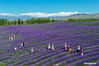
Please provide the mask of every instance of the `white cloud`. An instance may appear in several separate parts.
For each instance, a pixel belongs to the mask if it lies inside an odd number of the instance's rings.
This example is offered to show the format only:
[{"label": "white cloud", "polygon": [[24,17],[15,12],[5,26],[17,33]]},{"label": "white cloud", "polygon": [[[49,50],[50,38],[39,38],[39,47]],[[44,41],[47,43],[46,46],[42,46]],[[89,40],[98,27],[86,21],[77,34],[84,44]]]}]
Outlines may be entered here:
[{"label": "white cloud", "polygon": [[46,17],[59,16],[69,16],[74,14],[78,14],[78,12],[66,12],[54,13],[45,13],[37,12],[35,13],[24,13],[19,15],[21,16],[25,16],[26,14],[26,16],[39,17]]},{"label": "white cloud", "polygon": [[0,13],[0,15],[5,16],[16,16],[14,14],[4,13]]},{"label": "white cloud", "polygon": [[[49,17],[62,16],[69,16],[74,14],[78,14],[78,12],[65,12],[53,13],[46,13],[36,12],[34,13],[23,13],[19,15],[19,16],[25,16],[38,17]],[[7,16],[18,16],[18,15],[16,15],[8,13],[0,13],[0,15]]]}]

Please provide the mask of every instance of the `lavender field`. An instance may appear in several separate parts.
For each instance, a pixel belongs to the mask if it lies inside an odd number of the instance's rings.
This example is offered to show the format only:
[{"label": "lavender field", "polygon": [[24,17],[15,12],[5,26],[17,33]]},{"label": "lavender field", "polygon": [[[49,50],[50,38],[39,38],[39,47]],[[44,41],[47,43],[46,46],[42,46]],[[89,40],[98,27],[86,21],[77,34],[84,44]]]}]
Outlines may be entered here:
[{"label": "lavender field", "polygon": [[[94,22],[88,22],[84,24],[79,22],[78,23],[76,22],[54,22],[52,23],[41,24],[33,25],[29,25],[5,26],[0,26],[0,66],[99,66],[99,22],[96,22],[98,24],[94,25],[93,24]],[[83,46],[84,52],[84,56],[78,54],[80,53],[75,52],[77,49],[77,45],[81,45],[82,48]],[[71,49],[72,48],[71,52],[68,52],[64,50],[64,44],[65,42],[70,45]],[[49,43],[54,44],[54,50],[48,50],[47,48],[49,44]],[[83,64],[86,62],[92,62],[97,63],[92,65],[87,65]],[[15,39],[11,40],[9,40],[9,37],[14,35],[18,35],[17,36]],[[22,47],[20,47],[20,43],[23,42],[24,42],[24,46]],[[34,52],[30,52],[31,48],[32,46],[34,50]],[[17,50],[13,49],[16,47],[17,47]]]}]

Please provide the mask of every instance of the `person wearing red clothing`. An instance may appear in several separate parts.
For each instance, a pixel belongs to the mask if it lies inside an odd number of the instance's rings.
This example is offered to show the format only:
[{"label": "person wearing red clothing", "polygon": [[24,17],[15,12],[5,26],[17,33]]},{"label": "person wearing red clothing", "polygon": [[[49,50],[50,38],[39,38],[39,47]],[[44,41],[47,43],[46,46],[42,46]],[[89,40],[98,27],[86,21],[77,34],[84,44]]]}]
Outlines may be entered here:
[{"label": "person wearing red clothing", "polygon": [[83,49],[81,49],[81,54],[83,57]]},{"label": "person wearing red clothing", "polygon": [[69,45],[67,45],[67,51],[71,51],[71,49]]},{"label": "person wearing red clothing", "polygon": [[12,36],[16,39],[17,37],[17,35]]}]

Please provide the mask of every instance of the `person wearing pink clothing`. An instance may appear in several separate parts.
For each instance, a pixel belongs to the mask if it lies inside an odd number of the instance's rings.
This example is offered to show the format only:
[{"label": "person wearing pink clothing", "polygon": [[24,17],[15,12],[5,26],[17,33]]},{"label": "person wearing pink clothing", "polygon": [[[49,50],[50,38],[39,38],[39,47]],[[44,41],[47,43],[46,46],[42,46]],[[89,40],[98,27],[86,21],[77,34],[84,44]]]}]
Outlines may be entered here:
[{"label": "person wearing pink clothing", "polygon": [[84,52],[82,48],[81,50],[81,54],[83,57],[83,52]]}]

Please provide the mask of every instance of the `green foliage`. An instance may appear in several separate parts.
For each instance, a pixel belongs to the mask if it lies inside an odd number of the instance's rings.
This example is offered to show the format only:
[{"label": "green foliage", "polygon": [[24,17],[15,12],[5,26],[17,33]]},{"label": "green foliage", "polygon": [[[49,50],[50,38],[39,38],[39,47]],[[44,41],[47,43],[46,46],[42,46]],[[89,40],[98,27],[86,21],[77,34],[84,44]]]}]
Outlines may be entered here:
[{"label": "green foliage", "polygon": [[8,64],[12,64],[14,62],[8,62]]},{"label": "green foliage", "polygon": [[10,21],[6,19],[2,18],[1,20],[0,18],[0,26],[15,25],[24,25],[37,24],[41,24],[45,23],[54,22],[56,20],[52,19],[52,20],[49,18],[35,18],[24,20],[19,19],[17,20]]},{"label": "green foliage", "polygon": [[[47,18],[35,18],[24,20],[19,19],[17,20],[12,20],[12,21],[2,18],[0,20],[0,26],[14,25],[25,25],[38,24],[48,23],[52,22],[56,22],[58,21],[53,19]],[[84,21],[82,22],[85,22],[79,25],[85,26],[86,25],[90,26],[95,25],[99,25],[99,24],[94,23],[90,23],[90,24],[86,22],[91,21],[99,21],[99,19],[76,19],[70,18],[66,21],[70,22],[74,22],[72,23]]]},{"label": "green foliage", "polygon": [[[35,66],[40,66],[40,64],[36,64]],[[45,63],[44,62],[44,64],[45,64]]]},{"label": "green foliage", "polygon": [[28,50],[24,50],[26,54],[27,52],[28,54]]},{"label": "green foliage", "polygon": [[53,21],[48,18],[40,18],[34,19],[35,18],[26,20],[26,25],[31,24],[40,24],[52,22]]},{"label": "green foliage", "polygon": [[16,54],[23,55],[25,53],[22,51],[18,52],[16,52]]},{"label": "green foliage", "polygon": [[23,66],[29,66],[27,64],[23,64]]},{"label": "green foliage", "polygon": [[8,20],[3,18],[1,19],[0,20],[0,26],[3,25],[1,26],[6,26],[8,24]]},{"label": "green foliage", "polygon": [[0,64],[0,66],[6,66],[6,63],[2,64]]},{"label": "green foliage", "polygon": [[90,21],[99,21],[99,19],[88,19],[90,18],[82,19],[77,19],[69,18],[68,21],[71,22],[76,22],[85,21],[83,22]]},{"label": "green foliage", "polygon": [[23,20],[19,19],[17,20],[18,24],[18,25],[22,25],[23,24]]},{"label": "green foliage", "polygon": [[17,54],[13,53],[11,54],[9,55],[11,56],[15,56]]},{"label": "green foliage", "polygon": [[71,22],[75,22],[77,20],[75,19],[69,18],[68,21]]}]

